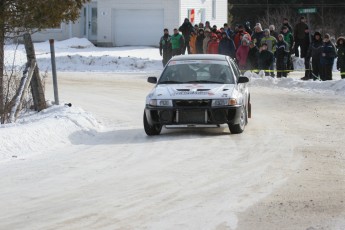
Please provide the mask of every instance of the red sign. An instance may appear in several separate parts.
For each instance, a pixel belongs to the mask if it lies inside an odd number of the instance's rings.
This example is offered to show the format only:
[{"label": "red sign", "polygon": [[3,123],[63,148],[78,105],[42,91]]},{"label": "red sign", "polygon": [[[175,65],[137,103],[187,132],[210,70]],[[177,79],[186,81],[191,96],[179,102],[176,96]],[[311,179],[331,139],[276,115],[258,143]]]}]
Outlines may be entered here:
[{"label": "red sign", "polygon": [[190,17],[190,22],[193,24],[195,20],[195,9],[191,9],[190,12],[189,19]]}]

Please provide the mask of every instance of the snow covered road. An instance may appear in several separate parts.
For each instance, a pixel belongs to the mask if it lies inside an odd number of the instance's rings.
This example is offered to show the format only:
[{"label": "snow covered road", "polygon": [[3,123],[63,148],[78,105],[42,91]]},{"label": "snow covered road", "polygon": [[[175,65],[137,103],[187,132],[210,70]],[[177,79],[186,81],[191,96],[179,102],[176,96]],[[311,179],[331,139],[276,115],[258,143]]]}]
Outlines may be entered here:
[{"label": "snow covered road", "polygon": [[[334,96],[289,91],[264,87],[252,87],[253,117],[242,135],[231,135],[227,127],[213,129],[163,130],[161,136],[147,137],[142,126],[142,118],[146,94],[153,85],[146,83],[146,74],[59,73],[59,85],[60,101],[73,103],[72,108],[80,107],[94,115],[100,123],[100,127],[89,131],[75,131],[62,143],[56,148],[48,148],[44,153],[0,163],[0,229],[152,229],[237,229],[255,229],[255,212],[245,212],[267,198],[276,191],[287,191],[286,185],[306,165],[305,148],[314,143],[314,129],[318,140],[329,141],[326,146],[333,144],[334,149],[342,147],[341,141],[331,141],[330,136],[335,134],[339,140],[345,138],[344,125],[344,112],[338,113],[337,108],[344,108],[345,100]],[[337,165],[327,173],[338,176],[337,184],[332,191],[340,199],[337,207],[338,215],[332,216],[337,219],[345,214],[345,210],[340,202],[343,198],[338,191],[345,188],[345,182],[340,170],[341,165]],[[47,98],[53,98],[52,87],[49,79],[47,86]],[[309,180],[313,188],[323,190],[318,181]],[[338,152],[339,161],[344,162],[344,152]],[[303,226],[302,230],[313,226]],[[331,118],[326,116],[327,109]],[[315,220],[323,218],[314,216]],[[247,220],[248,215],[252,222]]]}]

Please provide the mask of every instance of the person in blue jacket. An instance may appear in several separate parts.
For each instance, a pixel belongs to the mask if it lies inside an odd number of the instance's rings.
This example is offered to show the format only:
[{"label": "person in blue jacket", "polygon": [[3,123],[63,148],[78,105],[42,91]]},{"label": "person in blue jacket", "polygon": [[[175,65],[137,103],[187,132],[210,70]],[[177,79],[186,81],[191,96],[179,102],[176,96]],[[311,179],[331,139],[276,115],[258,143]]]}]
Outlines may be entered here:
[{"label": "person in blue jacket", "polygon": [[218,49],[218,53],[221,54],[229,56],[232,58],[235,58],[235,53],[236,49],[233,41],[227,34],[226,32],[222,32],[221,37],[222,35],[222,38],[219,43]]},{"label": "person in blue jacket", "polygon": [[321,75],[320,73],[321,80],[325,81],[328,80],[332,80],[332,70],[335,58],[336,58],[336,49],[335,47],[330,40],[330,35],[325,33],[323,41],[323,45],[321,49],[321,56],[320,60],[321,68]]}]

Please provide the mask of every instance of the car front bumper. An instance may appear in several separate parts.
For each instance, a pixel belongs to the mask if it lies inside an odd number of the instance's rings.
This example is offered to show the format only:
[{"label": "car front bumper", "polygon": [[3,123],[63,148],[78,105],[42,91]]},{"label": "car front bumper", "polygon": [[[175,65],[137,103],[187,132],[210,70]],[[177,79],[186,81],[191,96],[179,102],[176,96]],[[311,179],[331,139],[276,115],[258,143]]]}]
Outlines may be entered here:
[{"label": "car front bumper", "polygon": [[147,120],[150,125],[160,124],[161,125],[173,125],[196,124],[213,124],[217,125],[222,124],[239,124],[241,115],[242,105],[234,106],[212,107],[209,106],[200,108],[201,107],[178,107],[180,108],[172,107],[154,107],[147,104],[145,110]]}]

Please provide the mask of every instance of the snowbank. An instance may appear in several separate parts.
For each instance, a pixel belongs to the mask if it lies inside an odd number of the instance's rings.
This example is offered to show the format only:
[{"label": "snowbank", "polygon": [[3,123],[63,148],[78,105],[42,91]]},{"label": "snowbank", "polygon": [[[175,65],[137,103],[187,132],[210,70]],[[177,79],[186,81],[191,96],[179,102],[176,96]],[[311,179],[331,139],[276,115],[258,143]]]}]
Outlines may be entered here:
[{"label": "snowbank", "polygon": [[79,136],[74,138],[82,138],[86,135],[92,135],[100,126],[96,119],[82,109],[74,106],[70,107],[63,105],[58,106],[52,106],[45,110],[38,113],[33,113],[25,114],[18,120],[16,124],[9,124],[0,126],[0,144],[1,148],[0,155],[0,162],[13,158],[18,159],[23,159],[28,156],[43,153],[58,148],[62,148],[65,144],[69,142],[69,136],[73,133],[79,133]]},{"label": "snowbank", "polygon": [[312,81],[314,80],[304,81],[289,77],[285,78],[273,78],[269,76],[264,76],[264,73],[260,72],[259,74],[247,71],[244,75],[251,79],[250,84],[252,86],[269,87],[282,88],[290,90],[299,91],[318,93],[324,93],[338,95],[345,96],[345,80],[321,81]]}]

